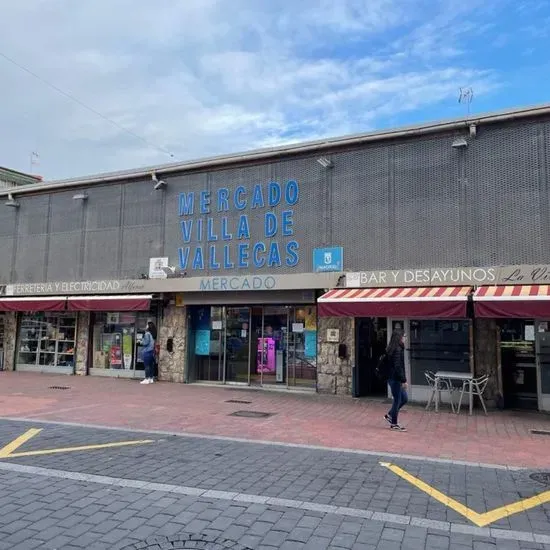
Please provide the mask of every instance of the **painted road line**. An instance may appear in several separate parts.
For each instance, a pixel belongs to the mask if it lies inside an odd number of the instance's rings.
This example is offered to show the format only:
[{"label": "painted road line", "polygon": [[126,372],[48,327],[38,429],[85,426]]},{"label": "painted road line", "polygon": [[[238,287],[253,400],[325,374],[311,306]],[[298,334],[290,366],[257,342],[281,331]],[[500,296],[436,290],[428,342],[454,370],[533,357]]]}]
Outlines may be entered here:
[{"label": "painted road line", "polygon": [[16,452],[19,447],[42,431],[42,429],[32,428],[11,442],[0,450],[0,458],[11,458],[35,456],[73,452],[84,451],[112,448],[153,443],[155,440],[136,440],[97,444],[49,449],[28,451]]},{"label": "painted road line", "polygon": [[7,458],[13,455],[11,454],[25,443],[42,431],[41,429],[32,428],[5,446],[0,450],[0,458]]},{"label": "painted road line", "polygon": [[[145,494],[158,491],[177,496],[181,495],[204,499],[208,502],[219,500],[265,505],[269,510],[270,506],[282,506],[293,509],[319,511],[319,503],[287,499],[274,499],[269,496],[245,493],[228,492],[209,488],[205,488],[156,483],[144,480],[111,477],[39,467],[25,465],[0,461],[0,473],[5,472],[91,483],[107,486],[129,487],[141,491]],[[526,531],[516,531],[504,529],[492,529],[469,526],[461,523],[454,523],[424,519],[390,513],[382,513],[378,511],[344,507],[337,507],[336,512],[332,507],[328,507],[332,513],[345,517],[362,518],[377,522],[400,526],[409,525],[432,529],[446,533],[457,533],[495,539],[523,541],[550,545],[550,534],[535,533]]]},{"label": "painted road line", "polygon": [[544,504],[550,502],[550,491],[546,491],[537,495],[488,511],[484,513],[479,513],[469,508],[463,504],[448,496],[397,466],[390,463],[380,462],[380,465],[388,469],[417,488],[444,505],[450,508],[470,521],[479,527],[484,527],[505,518],[518,513],[527,511],[531,509]]}]

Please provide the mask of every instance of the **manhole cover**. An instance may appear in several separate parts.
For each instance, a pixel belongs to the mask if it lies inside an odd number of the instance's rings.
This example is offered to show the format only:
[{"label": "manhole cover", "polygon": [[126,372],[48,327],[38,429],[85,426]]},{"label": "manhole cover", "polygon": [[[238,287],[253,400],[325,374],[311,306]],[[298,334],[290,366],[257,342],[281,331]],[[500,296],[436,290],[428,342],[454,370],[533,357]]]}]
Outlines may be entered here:
[{"label": "manhole cover", "polygon": [[213,550],[228,550],[229,547],[232,550],[253,550],[248,547],[243,546],[229,540],[221,538],[213,538],[206,535],[195,535],[181,534],[167,537],[163,536],[155,537],[151,537],[142,542],[133,542],[124,547],[120,550],[157,550],[161,549],[166,550],[176,549]]},{"label": "manhole cover", "polygon": [[68,390],[71,388],[68,386],[50,386],[49,389],[60,390]]},{"label": "manhole cover", "polygon": [[230,399],[232,400],[227,400],[226,403],[243,404],[250,404],[253,402],[244,400]]},{"label": "manhole cover", "polygon": [[532,480],[542,484],[550,486],[550,472],[536,472],[538,473],[534,473],[529,476]]},{"label": "manhole cover", "polygon": [[531,434],[538,435],[545,435],[550,436],[550,430],[536,429],[531,429],[530,432]]},{"label": "manhole cover", "polygon": [[256,411],[251,411],[245,410],[243,411],[237,411],[233,413],[232,413],[228,416],[233,416],[251,418],[266,418],[271,416],[275,413],[262,412]]}]

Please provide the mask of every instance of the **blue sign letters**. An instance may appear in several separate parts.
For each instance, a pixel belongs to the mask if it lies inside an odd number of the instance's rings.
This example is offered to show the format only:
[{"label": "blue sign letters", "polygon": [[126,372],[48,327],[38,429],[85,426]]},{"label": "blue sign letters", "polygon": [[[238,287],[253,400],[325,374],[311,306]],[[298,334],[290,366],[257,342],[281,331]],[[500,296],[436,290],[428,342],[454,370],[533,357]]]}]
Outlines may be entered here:
[{"label": "blue sign letters", "polygon": [[[179,194],[179,210],[181,237],[184,245],[178,249],[179,269],[212,270],[247,269],[252,266],[258,269],[297,266],[300,260],[299,253],[300,246],[294,236],[294,207],[299,201],[299,185],[295,180],[291,180],[282,185],[277,182],[271,182],[266,185],[257,184],[250,190],[241,185],[232,190],[220,187],[217,191],[185,192]],[[263,232],[259,235],[251,235],[249,212],[254,213],[264,210],[263,217]],[[272,210],[280,204],[284,209],[279,213]],[[233,213],[232,217],[221,213]]]}]

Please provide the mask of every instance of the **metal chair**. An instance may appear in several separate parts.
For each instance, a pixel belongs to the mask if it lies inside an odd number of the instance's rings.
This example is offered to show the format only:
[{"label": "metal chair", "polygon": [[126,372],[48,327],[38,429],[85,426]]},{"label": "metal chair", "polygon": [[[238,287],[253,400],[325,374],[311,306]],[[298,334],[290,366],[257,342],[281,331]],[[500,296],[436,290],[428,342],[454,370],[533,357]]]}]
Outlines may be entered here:
[{"label": "metal chair", "polygon": [[426,410],[428,410],[434,400],[436,393],[436,391],[439,392],[439,401],[441,404],[441,391],[449,391],[451,409],[453,413],[455,410],[454,408],[453,393],[455,389],[451,382],[447,380],[439,379],[439,387],[436,388],[436,382],[435,373],[432,371],[425,371],[424,374],[427,382],[432,391],[430,397],[426,406]]},{"label": "metal chair", "polygon": [[[460,397],[457,409],[457,413],[460,412],[462,402],[464,394],[467,388],[472,392],[472,399],[476,395],[479,399],[486,415],[488,414],[485,403],[484,404],[483,394],[485,390],[490,377],[489,375],[484,375],[478,378],[463,382],[462,388],[460,393]],[[471,383],[471,390],[468,388]]]}]

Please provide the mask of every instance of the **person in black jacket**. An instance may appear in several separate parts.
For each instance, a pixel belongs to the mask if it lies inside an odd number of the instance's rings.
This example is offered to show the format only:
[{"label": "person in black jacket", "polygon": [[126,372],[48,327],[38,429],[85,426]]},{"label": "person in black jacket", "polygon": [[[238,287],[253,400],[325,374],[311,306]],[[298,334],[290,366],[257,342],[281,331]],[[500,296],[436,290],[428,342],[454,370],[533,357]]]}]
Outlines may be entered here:
[{"label": "person in black jacket", "polygon": [[408,402],[407,387],[407,380],[405,370],[405,336],[401,330],[395,330],[392,335],[388,346],[386,352],[387,359],[389,364],[388,375],[388,383],[390,387],[393,399],[393,404],[389,412],[385,416],[386,421],[390,423],[390,428],[397,431],[407,431],[404,427],[398,424],[398,416],[399,410]]}]

